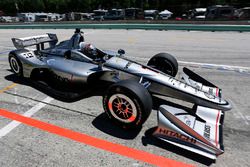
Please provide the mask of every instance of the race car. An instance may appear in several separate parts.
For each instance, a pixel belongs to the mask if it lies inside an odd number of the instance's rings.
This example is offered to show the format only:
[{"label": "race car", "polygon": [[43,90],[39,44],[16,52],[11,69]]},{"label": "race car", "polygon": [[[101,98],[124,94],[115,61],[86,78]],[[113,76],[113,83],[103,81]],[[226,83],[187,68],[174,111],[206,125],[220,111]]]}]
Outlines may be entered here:
[{"label": "race car", "polygon": [[153,134],[155,137],[175,145],[213,159],[224,152],[222,137],[222,128],[225,111],[230,110],[231,106],[229,102],[222,98],[222,93],[221,89],[190,70],[184,66],[181,79],[177,79],[176,75],[178,71],[178,61],[171,55],[167,53],[159,53],[152,57],[146,65],[130,60],[125,55],[125,51],[121,49],[117,51],[102,50],[89,43],[85,42],[83,35],[80,29],[76,29],[74,35],[68,40],[59,43],[56,34],[48,34],[23,38],[12,38],[13,44],[17,49],[9,52],[9,63],[12,70],[18,76],[32,79],[37,78],[42,75],[46,75],[50,79],[56,79],[55,84],[63,83],[67,86],[71,86],[78,85],[78,88],[95,85],[105,85],[106,89],[103,99],[103,107],[105,112],[110,119],[118,125],[125,129],[141,127],[151,113],[153,104],[152,96],[157,95],[171,97],[192,103],[194,108],[189,109],[170,106],[166,104],[160,106],[158,110],[158,127]]}]

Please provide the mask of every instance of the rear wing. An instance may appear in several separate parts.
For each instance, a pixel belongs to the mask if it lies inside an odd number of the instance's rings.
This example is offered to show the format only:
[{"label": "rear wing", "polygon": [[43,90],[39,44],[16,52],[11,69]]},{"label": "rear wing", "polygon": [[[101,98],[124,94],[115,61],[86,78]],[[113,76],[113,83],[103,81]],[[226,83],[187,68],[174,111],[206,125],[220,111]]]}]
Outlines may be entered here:
[{"label": "rear wing", "polygon": [[39,50],[40,48],[40,43],[41,45],[41,49],[45,49],[44,48],[44,43],[49,43],[50,47],[51,47],[55,46],[58,41],[57,35],[55,34],[49,34],[48,32],[48,34],[36,36],[27,37],[23,38],[12,38],[12,41],[14,45],[17,49],[22,49],[29,46],[37,45],[37,50]]}]

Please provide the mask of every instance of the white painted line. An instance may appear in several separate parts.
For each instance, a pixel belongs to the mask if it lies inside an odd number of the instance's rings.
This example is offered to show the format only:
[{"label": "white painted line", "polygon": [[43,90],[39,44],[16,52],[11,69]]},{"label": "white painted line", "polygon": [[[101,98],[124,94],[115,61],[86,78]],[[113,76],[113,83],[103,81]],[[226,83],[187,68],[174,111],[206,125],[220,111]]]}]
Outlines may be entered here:
[{"label": "white painted line", "polygon": [[244,116],[240,111],[238,111],[241,117],[244,121],[246,125],[250,125],[249,124],[247,120]]},{"label": "white painted line", "polygon": [[189,62],[183,61],[179,61],[177,62],[181,65],[186,65],[186,64],[190,65],[203,66],[209,66],[217,68],[222,68],[226,70],[231,70],[229,69],[234,70],[236,70],[234,69],[241,70],[239,69],[244,70],[250,70],[250,67],[234,66],[227,65],[211,64],[205,63]]},{"label": "white painted line", "polygon": [[235,111],[236,109],[236,113],[238,116],[240,118],[244,121],[246,125],[249,125],[247,118],[242,114],[236,105],[231,99],[230,102],[232,105],[234,109]]},{"label": "white painted line", "polygon": [[[46,98],[39,103],[23,114],[23,116],[30,117],[41,109],[46,106],[46,103],[50,103],[53,99],[54,98],[48,97]],[[7,125],[4,127],[0,129],[0,139],[6,135],[22,123],[17,121],[13,121],[11,122]]]},{"label": "white painted line", "polygon": [[15,47],[11,46],[0,46],[0,48],[11,49],[15,49]]},{"label": "white painted line", "polygon": [[[202,63],[192,62],[182,61],[178,61],[179,65],[184,66],[192,66],[202,68],[216,69],[228,71],[235,71],[243,73],[250,73],[250,67],[237,66],[225,65],[216,64]],[[138,60],[148,61],[149,59],[150,58],[137,57],[133,57]]]}]

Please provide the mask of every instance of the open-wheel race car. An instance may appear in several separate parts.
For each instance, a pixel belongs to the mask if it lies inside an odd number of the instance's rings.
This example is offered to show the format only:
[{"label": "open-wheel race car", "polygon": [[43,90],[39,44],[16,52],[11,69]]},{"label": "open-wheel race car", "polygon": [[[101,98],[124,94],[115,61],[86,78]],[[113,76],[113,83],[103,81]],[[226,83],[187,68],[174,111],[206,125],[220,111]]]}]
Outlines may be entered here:
[{"label": "open-wheel race car", "polygon": [[[221,89],[187,68],[183,67],[183,74],[181,79],[176,79],[175,77],[178,71],[178,62],[174,57],[166,53],[161,53],[157,54],[150,59],[146,65],[130,60],[124,56],[125,51],[121,49],[117,52],[104,50],[97,48],[91,44],[85,42],[81,31],[77,28],[75,33],[69,40],[63,41],[57,44],[58,40],[56,34],[50,34],[21,38],[12,38],[13,44],[17,49],[9,52],[9,61],[12,71],[19,76],[27,78],[35,78],[42,74],[48,75],[48,78],[56,78],[58,83],[62,82],[71,85],[107,85],[106,92],[103,97],[103,107],[108,117],[118,125],[126,129],[140,127],[146,121],[150,114],[153,106],[152,95],[160,95],[174,98],[189,102],[194,104],[192,109],[186,109],[165,105],[161,105],[158,110],[158,126],[153,136],[175,145],[213,159],[224,152],[222,137],[222,129],[224,117],[224,112],[231,109],[231,104],[222,98]],[[32,50],[30,46],[37,46]]]}]

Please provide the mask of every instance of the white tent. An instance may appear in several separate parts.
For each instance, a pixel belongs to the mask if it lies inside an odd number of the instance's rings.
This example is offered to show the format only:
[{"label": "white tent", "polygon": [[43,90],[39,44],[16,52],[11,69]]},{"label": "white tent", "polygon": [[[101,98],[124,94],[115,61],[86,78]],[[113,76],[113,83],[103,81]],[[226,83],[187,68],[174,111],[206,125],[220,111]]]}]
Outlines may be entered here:
[{"label": "white tent", "polygon": [[172,15],[173,13],[167,10],[163,10],[165,11],[161,11],[159,14],[161,19],[169,19]]},{"label": "white tent", "polygon": [[172,15],[173,13],[167,10],[163,10],[165,11],[162,11],[158,14],[163,15]]}]

